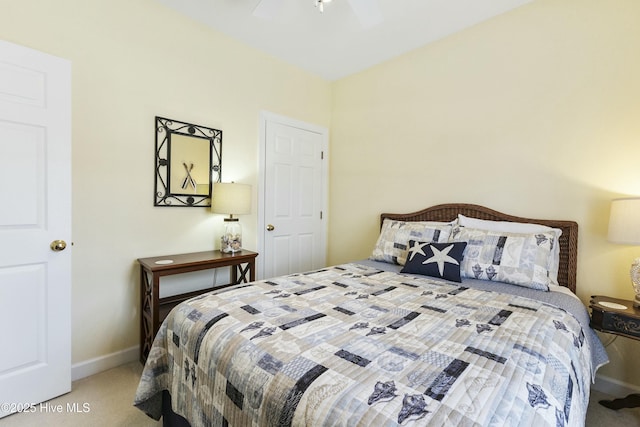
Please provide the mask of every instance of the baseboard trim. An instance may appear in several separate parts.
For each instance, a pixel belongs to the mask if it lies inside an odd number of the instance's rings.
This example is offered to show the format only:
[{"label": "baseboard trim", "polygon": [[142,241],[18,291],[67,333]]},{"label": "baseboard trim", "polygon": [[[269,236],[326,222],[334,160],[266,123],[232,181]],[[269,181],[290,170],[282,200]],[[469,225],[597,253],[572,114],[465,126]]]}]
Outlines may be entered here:
[{"label": "baseboard trim", "polygon": [[597,373],[595,382],[592,386],[592,388],[600,392],[619,397],[623,397],[632,393],[640,393],[640,387],[602,375],[598,374]]},{"label": "baseboard trim", "polygon": [[130,348],[119,351],[77,363],[72,365],[71,373],[73,381],[84,378],[127,363],[135,361],[139,358],[139,346],[135,346]]}]

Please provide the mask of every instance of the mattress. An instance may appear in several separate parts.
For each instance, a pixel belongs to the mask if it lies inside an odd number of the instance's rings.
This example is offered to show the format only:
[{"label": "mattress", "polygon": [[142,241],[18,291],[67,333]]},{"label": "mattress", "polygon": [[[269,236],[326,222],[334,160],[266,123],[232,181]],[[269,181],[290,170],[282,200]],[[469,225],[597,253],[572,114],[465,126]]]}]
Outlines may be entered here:
[{"label": "mattress", "polygon": [[608,361],[604,348],[589,326],[589,316],[583,304],[570,292],[544,292],[506,284],[469,279],[455,283],[423,276],[399,273],[400,266],[371,261],[362,261],[240,285],[205,294],[180,304],[165,319],[150,351],[133,404],[155,419],[160,419],[163,390],[171,395],[173,411],[187,419],[192,426],[326,426],[466,425],[481,426],[584,426],[590,386],[597,368]]}]

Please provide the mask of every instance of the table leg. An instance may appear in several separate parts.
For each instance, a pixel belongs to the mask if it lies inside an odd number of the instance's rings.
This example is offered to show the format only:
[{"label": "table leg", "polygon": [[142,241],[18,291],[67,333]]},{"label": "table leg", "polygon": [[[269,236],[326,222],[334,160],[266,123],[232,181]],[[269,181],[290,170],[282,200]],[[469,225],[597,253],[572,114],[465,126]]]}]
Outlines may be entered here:
[{"label": "table leg", "polygon": [[255,261],[248,261],[244,267],[242,263],[232,266],[231,271],[231,283],[234,284],[246,283],[250,282],[255,281]]}]

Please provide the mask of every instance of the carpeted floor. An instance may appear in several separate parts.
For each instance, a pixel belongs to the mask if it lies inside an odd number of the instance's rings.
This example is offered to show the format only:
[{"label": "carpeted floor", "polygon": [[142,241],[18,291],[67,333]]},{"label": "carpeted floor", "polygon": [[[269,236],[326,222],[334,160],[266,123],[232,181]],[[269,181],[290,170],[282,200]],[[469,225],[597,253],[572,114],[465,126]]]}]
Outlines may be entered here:
[{"label": "carpeted floor", "polygon": [[[73,392],[47,402],[34,413],[14,414],[0,420],[0,427],[28,427],[45,425],[49,427],[72,427],[99,426],[120,427],[147,426],[152,427],[161,426],[161,422],[154,421],[132,406],[132,402],[142,368],[138,362],[132,362],[99,374],[73,382]],[[593,390],[585,427],[640,427],[640,408],[612,411],[596,403],[604,399],[608,400],[614,397]],[[62,404],[62,413],[47,412],[46,408],[52,408]]]},{"label": "carpeted floor", "polygon": [[599,427],[603,426],[610,427],[636,427],[640,426],[640,408],[626,409],[621,409],[616,411],[608,409],[599,404],[598,401],[603,400],[611,400],[617,397],[625,397],[623,396],[611,396],[592,389],[590,397],[590,402],[586,422],[586,427]]},{"label": "carpeted floor", "polygon": [[[38,407],[36,412],[32,413],[13,414],[0,420],[0,427],[26,427],[39,426],[56,427],[60,426],[77,427],[84,427],[88,426],[97,427],[162,426],[161,422],[154,421],[132,405],[133,399],[142,369],[140,362],[133,362],[74,382],[70,393],[51,400],[45,403],[49,408],[62,405],[62,413],[52,413]],[[84,408],[89,409],[83,413]],[[77,407],[78,411],[72,412]]]}]

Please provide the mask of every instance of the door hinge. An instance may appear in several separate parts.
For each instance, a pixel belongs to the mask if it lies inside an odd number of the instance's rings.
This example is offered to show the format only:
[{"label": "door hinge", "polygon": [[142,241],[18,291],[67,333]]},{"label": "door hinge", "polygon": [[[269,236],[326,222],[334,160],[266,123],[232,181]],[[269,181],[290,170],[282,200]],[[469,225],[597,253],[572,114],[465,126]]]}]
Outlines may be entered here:
[{"label": "door hinge", "polygon": [[320,218],[322,221],[323,217],[323,213],[324,212],[320,211]]},{"label": "door hinge", "polygon": [[325,152],[321,151],[321,160],[325,159],[324,158],[324,153]]}]

